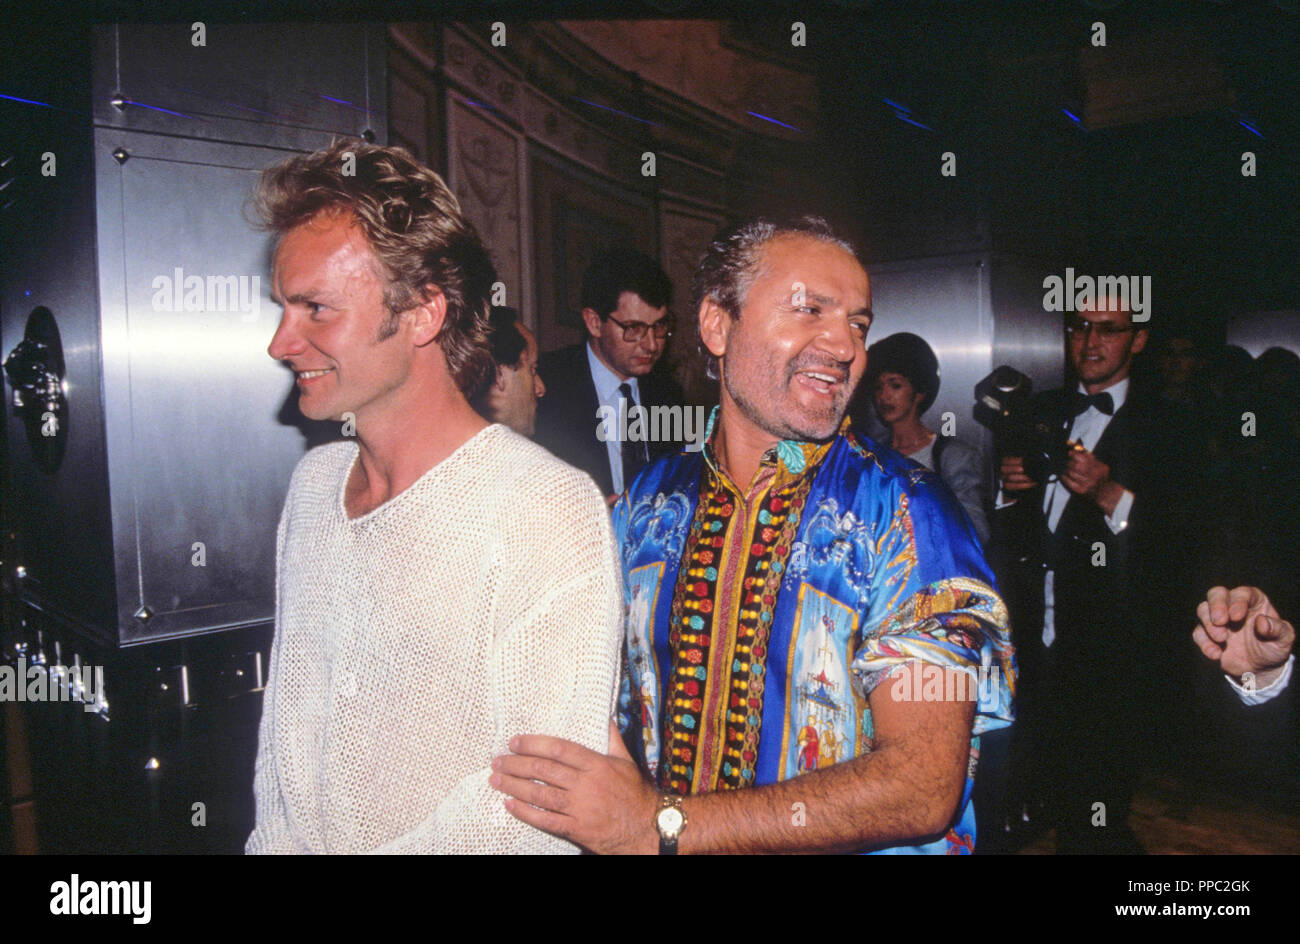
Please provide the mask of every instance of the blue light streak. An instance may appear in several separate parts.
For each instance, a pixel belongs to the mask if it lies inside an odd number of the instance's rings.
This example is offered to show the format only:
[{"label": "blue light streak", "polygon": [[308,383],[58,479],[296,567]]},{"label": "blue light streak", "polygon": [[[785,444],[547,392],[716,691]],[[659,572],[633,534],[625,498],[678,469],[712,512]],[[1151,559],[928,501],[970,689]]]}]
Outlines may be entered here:
[{"label": "blue light streak", "polygon": [[797,132],[802,134],[802,130],[794,126],[770,117],[751,111],[747,111],[747,114],[760,119]]}]

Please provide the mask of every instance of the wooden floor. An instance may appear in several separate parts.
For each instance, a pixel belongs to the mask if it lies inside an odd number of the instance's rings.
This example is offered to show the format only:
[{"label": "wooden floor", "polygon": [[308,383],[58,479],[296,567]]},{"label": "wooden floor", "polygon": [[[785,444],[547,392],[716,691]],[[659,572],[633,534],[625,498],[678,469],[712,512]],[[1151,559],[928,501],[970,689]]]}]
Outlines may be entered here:
[{"label": "wooden floor", "polygon": [[[1244,804],[1224,789],[1180,781],[1171,777],[1159,777],[1144,781],[1133,798],[1130,826],[1149,854],[1300,854],[1300,798],[1293,793],[1276,796],[1276,802],[1265,805],[1256,803]],[[1020,850],[1021,855],[1052,854],[1056,851],[1054,831]]]}]

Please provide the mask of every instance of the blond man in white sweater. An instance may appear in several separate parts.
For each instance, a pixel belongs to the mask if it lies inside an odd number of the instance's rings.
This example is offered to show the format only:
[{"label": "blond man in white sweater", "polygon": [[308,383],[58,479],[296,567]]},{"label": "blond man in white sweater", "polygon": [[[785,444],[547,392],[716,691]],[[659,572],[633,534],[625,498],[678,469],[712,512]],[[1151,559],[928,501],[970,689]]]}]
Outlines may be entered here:
[{"label": "blond man in white sweater", "polygon": [[263,176],[257,205],[268,227],[280,237],[273,265],[273,297],[285,310],[268,352],[294,371],[304,416],[345,422],[356,436],[308,452],[294,472],[278,530],[276,624],[255,769],[256,824],[245,848],[250,853],[309,852],[576,852],[577,848],[513,819],[488,784],[491,761],[519,731],[544,730],[603,752],[608,742],[621,636],[621,593],[610,525],[600,493],[590,479],[501,425],[488,425],[466,401],[492,367],[486,339],[488,295],[495,276],[488,256],[441,178],[400,151],[351,141],[271,167]]}]

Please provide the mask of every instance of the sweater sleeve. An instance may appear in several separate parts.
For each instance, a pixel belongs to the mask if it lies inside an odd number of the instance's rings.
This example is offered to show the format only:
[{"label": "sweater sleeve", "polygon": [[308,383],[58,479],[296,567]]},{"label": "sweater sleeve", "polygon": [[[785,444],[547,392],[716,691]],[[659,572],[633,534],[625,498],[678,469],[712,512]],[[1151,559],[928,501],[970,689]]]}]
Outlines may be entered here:
[{"label": "sweater sleeve", "polygon": [[277,531],[276,554],[277,585],[275,610],[277,625],[269,659],[267,681],[263,691],[263,709],[259,725],[258,746],[255,763],[253,788],[255,804],[255,825],[245,845],[245,854],[273,854],[299,852],[293,840],[276,771],[276,752],[272,721],[279,657],[279,573],[289,514],[287,501]]},{"label": "sweater sleeve", "polygon": [[[608,515],[596,489],[583,478],[582,512],[563,522],[553,521],[568,546],[558,554],[553,542],[535,537],[534,556],[527,566],[517,565],[506,575],[515,585],[508,597],[519,602],[518,607],[507,605],[501,614],[504,625],[492,649],[494,754],[507,754],[510,737],[522,734],[548,734],[606,753],[616,692],[618,659],[622,643],[622,608],[620,584]],[[375,851],[382,853],[576,853],[579,848],[515,819],[504,808],[505,795],[488,785],[491,768],[486,766],[461,779],[438,805],[433,815],[411,831]],[[539,595],[534,591],[559,572],[566,575],[550,592]]]}]

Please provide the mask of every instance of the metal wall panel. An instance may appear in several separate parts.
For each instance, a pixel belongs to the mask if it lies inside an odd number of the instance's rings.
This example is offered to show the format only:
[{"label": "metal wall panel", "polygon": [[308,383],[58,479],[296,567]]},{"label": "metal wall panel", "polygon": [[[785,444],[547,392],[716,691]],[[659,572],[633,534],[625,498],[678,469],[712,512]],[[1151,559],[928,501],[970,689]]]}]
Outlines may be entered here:
[{"label": "metal wall panel", "polygon": [[1065,368],[1064,317],[1061,313],[1045,311],[1043,305],[1044,292],[1043,281],[1048,275],[1061,273],[1044,263],[1027,261],[996,253],[992,258],[993,354],[992,367],[1010,365],[1030,377],[1036,391],[1058,388],[1063,383]]},{"label": "metal wall panel", "polygon": [[59,328],[66,370],[66,448],[60,466],[51,473],[38,465],[23,419],[13,406],[13,387],[5,384],[5,429],[7,446],[6,495],[7,526],[19,537],[14,563],[24,568],[23,591],[32,602],[55,611],[67,621],[110,632],[114,624],[113,563],[102,408],[92,159],[88,127],[79,137],[70,136],[63,116],[54,111],[35,114],[34,139],[58,142],[56,175],[48,177],[32,176],[32,188],[19,214],[8,214],[0,305],[0,358],[8,356],[23,339],[28,318],[38,305],[50,310]]},{"label": "metal wall panel", "polygon": [[987,452],[984,430],[972,417],[974,385],[990,371],[993,331],[990,306],[987,262],[984,256],[973,254],[885,264],[869,267],[874,318],[868,341],[873,343],[898,332],[911,332],[926,340],[938,356],[941,375],[940,391],[923,421],[936,430],[945,411],[955,414],[957,438]]},{"label": "metal wall panel", "polygon": [[955,414],[957,437],[982,450],[991,462],[992,441],[988,430],[973,419],[974,386],[996,367],[1007,363],[1032,377],[1036,391],[1060,386],[1064,369],[1063,324],[1059,315],[1043,312],[1040,265],[1000,254],[962,254],[869,266],[875,320],[870,333],[870,344],[903,330],[921,336],[933,347],[940,364],[942,388],[924,419],[927,425],[937,430],[946,411]]},{"label": "metal wall panel", "polygon": [[[280,312],[269,296],[271,239],[245,222],[242,213],[262,167],[285,155],[264,149],[97,129],[95,148],[104,154],[123,147],[132,155],[123,163],[101,160],[97,169],[101,237],[99,248],[105,408],[116,564],[117,617],[124,643],[267,620],[274,591],[274,530],[291,470],[303,451],[304,435],[279,417],[293,386],[291,374],[265,353]],[[151,612],[146,619],[134,618],[141,605]]]},{"label": "metal wall panel", "polygon": [[[37,305],[50,309],[61,332],[67,371],[66,453],[54,473],[38,468],[22,422],[7,410],[11,522],[19,533],[22,599],[84,633],[121,646],[268,622],[273,616],[275,527],[290,472],[316,428],[304,424],[290,400],[292,377],[264,353],[280,314],[269,299],[270,241],[247,221],[247,204],[260,169],[295,151],[319,148],[340,135],[385,137],[384,29],[364,24],[210,25],[204,47],[192,46],[189,25],[107,26],[93,31],[94,62],[86,82],[94,119],[74,118],[59,134],[59,175],[42,184],[40,207],[5,268],[2,290],[4,355],[21,341],[27,316]],[[285,56],[287,49],[310,49],[310,56]]]},{"label": "metal wall panel", "polygon": [[[203,47],[196,47],[189,21],[161,25],[115,24],[96,28],[93,115],[96,126],[148,131],[194,138],[280,146],[302,150],[314,150],[336,133],[358,135],[368,128],[381,137],[386,129],[385,41],[382,27],[345,23],[311,23],[207,24]],[[116,93],[133,104],[117,107],[110,103]]]}]

